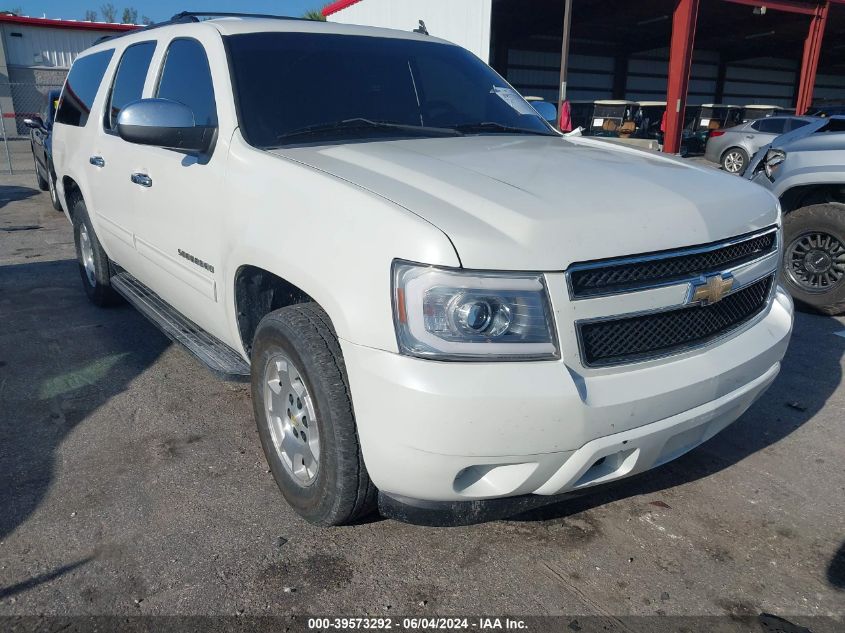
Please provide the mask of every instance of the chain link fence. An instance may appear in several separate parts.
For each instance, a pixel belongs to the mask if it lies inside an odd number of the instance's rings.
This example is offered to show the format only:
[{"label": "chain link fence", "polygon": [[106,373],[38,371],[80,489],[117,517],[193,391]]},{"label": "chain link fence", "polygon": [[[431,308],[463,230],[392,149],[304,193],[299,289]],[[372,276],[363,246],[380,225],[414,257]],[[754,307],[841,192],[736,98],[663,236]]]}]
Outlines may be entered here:
[{"label": "chain link fence", "polygon": [[25,125],[24,120],[33,116],[44,116],[44,112],[48,111],[47,104],[48,93],[52,90],[61,90],[61,84],[47,83],[30,83],[13,82],[9,83],[0,83],[0,133],[2,133],[2,146],[0,146],[0,173],[34,172],[34,164],[31,150],[30,129]]}]

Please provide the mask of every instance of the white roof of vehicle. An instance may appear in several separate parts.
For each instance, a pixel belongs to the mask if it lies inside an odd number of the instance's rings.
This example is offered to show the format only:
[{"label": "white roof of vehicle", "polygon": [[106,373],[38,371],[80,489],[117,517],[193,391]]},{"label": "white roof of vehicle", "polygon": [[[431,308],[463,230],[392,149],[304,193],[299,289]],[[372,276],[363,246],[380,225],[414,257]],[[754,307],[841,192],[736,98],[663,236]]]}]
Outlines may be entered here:
[{"label": "white roof of vehicle", "polygon": [[177,30],[181,33],[189,33],[194,30],[213,28],[224,36],[263,32],[292,32],[402,39],[451,44],[445,40],[410,31],[309,20],[291,19],[223,17],[201,21],[168,24],[133,31],[121,36],[107,40],[91,48],[93,49],[107,48],[115,42],[132,41],[157,36],[160,30],[163,36],[169,30]]},{"label": "white roof of vehicle", "polygon": [[636,105],[636,102],[632,101],[622,100],[597,100],[593,103],[604,105]]},{"label": "white roof of vehicle", "polygon": [[749,104],[742,107],[749,109],[786,109],[776,105],[757,104]]},{"label": "white roof of vehicle", "polygon": [[666,106],[666,101],[640,101],[639,100],[638,105],[647,107],[656,106]]}]

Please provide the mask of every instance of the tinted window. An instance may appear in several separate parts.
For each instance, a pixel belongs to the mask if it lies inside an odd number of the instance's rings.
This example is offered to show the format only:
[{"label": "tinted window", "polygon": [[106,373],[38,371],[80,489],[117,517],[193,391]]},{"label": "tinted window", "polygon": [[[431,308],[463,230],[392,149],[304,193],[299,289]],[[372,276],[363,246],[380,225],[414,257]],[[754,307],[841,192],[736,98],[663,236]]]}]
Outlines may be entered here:
[{"label": "tinted window", "polygon": [[810,122],[802,119],[792,119],[790,123],[789,130],[791,131],[803,127]]},{"label": "tinted window", "polygon": [[204,49],[198,41],[190,39],[179,39],[173,41],[168,48],[156,97],[172,100],[188,106],[193,112],[197,125],[215,126],[217,122],[213,85],[208,62]]},{"label": "tinted window", "polygon": [[501,77],[471,53],[460,47],[422,40],[304,33],[252,33],[227,37],[227,45],[237,96],[242,131],[251,144],[261,147],[280,145],[280,137],[309,126],[323,126],[323,130],[310,138],[296,137],[296,142],[333,140],[353,136],[366,138],[400,134],[396,127],[376,129],[362,125],[328,129],[324,126],[361,119],[405,126],[401,134],[436,134],[435,128],[455,128],[472,128],[472,124],[487,123],[482,132],[475,128],[467,133],[503,133],[501,127],[518,128],[528,133],[553,134],[546,123]]},{"label": "tinted window", "polygon": [[784,118],[763,118],[765,119],[760,119],[751,126],[755,129],[763,133],[783,134],[787,120]]},{"label": "tinted window", "polygon": [[141,99],[144,85],[152,56],[155,50],[155,42],[144,42],[127,47],[121,58],[114,80],[105,119],[105,126],[109,129],[115,129],[120,110],[128,104]]},{"label": "tinted window", "polygon": [[102,81],[107,67],[113,55],[114,50],[107,50],[78,58],[74,63],[67,78],[56,117],[56,122],[76,126],[84,126],[87,121],[95,96]]}]

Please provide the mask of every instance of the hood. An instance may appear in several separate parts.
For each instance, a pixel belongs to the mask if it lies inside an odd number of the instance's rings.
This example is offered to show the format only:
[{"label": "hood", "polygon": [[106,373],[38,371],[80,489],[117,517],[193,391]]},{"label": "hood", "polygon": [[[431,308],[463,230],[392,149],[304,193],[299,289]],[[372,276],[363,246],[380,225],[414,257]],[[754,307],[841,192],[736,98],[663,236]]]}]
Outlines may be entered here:
[{"label": "hood", "polygon": [[464,268],[555,271],[565,269],[573,262],[649,252],[716,241],[770,225],[777,221],[776,202],[770,193],[739,178],[658,154],[591,139],[536,136],[482,135],[474,136],[348,143],[333,145],[291,147],[272,150],[275,154],[321,170],[380,195],[437,226],[452,240]]}]

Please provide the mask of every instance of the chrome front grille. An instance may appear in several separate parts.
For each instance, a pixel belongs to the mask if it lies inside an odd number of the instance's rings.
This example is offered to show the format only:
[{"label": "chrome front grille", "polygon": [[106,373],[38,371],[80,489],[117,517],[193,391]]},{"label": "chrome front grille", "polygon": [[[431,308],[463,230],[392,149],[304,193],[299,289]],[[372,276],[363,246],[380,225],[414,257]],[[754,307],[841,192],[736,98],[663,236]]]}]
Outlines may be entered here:
[{"label": "chrome front grille", "polygon": [[737,237],[732,240],[713,243],[691,248],[653,253],[635,257],[599,261],[573,265],[568,274],[568,279],[571,297],[577,299],[628,292],[647,287],[681,282],[687,279],[735,268],[775,252],[777,248],[777,227],[770,227],[764,231]]},{"label": "chrome front grille", "polygon": [[689,347],[701,345],[731,332],[761,312],[767,305],[775,275],[770,275],[728,295],[725,299],[710,305],[693,305],[676,309],[634,316],[621,317],[578,324],[578,332],[581,342],[583,361],[586,366],[595,367],[636,361],[645,358],[671,354]]}]

